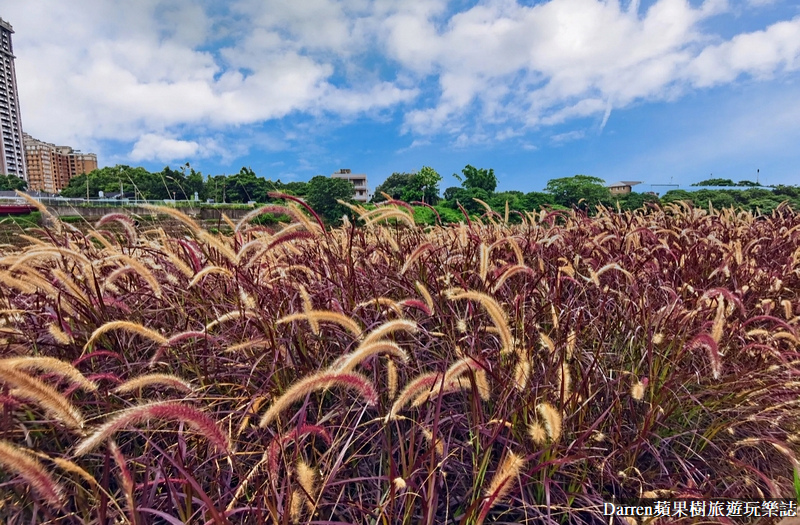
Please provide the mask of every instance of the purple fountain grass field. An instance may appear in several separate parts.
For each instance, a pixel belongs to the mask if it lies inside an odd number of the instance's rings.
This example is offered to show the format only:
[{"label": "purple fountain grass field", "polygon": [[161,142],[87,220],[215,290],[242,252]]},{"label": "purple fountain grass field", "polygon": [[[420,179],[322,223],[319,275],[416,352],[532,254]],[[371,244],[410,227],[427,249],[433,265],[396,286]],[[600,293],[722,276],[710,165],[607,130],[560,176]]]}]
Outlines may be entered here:
[{"label": "purple fountain grass field", "polygon": [[[800,356],[797,349],[800,318],[800,216],[784,206],[765,216],[727,210],[709,212],[681,204],[632,212],[545,211],[525,215],[466,217],[463,224],[444,227],[417,227],[403,202],[388,203],[376,212],[354,207],[350,225],[329,229],[303,202],[288,197],[212,234],[174,208],[162,212],[185,228],[182,234],[168,235],[158,224],[141,227],[120,213],[104,217],[89,234],[56,222],[29,234],[22,246],[0,248],[0,521],[6,523],[500,523],[605,523],[604,502],[642,498],[798,498],[800,494]],[[272,232],[250,222],[267,213],[290,219]]]}]

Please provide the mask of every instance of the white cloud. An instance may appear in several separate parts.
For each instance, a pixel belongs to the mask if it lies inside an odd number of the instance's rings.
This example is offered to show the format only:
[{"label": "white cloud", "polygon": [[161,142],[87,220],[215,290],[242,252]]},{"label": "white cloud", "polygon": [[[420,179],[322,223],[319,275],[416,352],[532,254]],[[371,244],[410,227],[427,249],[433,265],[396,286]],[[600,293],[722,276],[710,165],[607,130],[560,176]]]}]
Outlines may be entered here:
[{"label": "white cloud", "polygon": [[155,134],[145,134],[136,142],[130,154],[130,158],[135,161],[150,160],[158,160],[166,162],[177,160],[189,159],[198,155],[201,150],[201,145],[194,141],[188,141],[171,138]]},{"label": "white cloud", "polygon": [[704,87],[734,81],[740,74],[748,74],[757,77],[769,77],[782,70],[793,71],[800,68],[800,16],[792,20],[773,24],[765,30],[735,36],[732,40],[716,45],[707,47],[688,65],[688,76],[695,86]]},{"label": "white cloud", "polygon": [[[445,133],[458,146],[511,139],[533,129],[596,116],[601,129],[612,111],[643,100],[661,100],[677,97],[689,90],[733,82],[743,74],[762,80],[800,68],[800,17],[725,40],[705,29],[705,22],[727,9],[725,0],[657,0],[641,13],[638,1],[627,2],[592,0],[552,0],[528,6],[513,0],[483,0],[458,12],[445,0],[399,2],[392,0],[237,0],[225,5],[209,0],[139,0],[130,3],[107,0],[33,0],[3,3],[3,16],[15,26],[14,41],[24,128],[41,139],[83,147],[106,139],[131,143],[131,160],[164,159],[172,155],[228,155],[237,148],[221,146],[220,132],[299,114],[350,118],[364,114],[373,117],[387,109],[406,108],[403,129],[419,137]],[[282,140],[291,142],[292,130]],[[754,5],[768,0],[747,0]]]}]

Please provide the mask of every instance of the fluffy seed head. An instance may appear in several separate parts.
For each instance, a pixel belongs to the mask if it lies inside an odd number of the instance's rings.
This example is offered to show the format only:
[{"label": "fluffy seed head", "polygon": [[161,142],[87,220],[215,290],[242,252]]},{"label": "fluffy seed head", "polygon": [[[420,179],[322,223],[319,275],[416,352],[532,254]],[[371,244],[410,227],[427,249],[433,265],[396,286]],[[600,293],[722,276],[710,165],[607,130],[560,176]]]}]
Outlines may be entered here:
[{"label": "fluffy seed head", "polygon": [[548,435],[553,442],[558,441],[561,435],[562,429],[562,417],[558,410],[554,408],[551,404],[544,402],[537,406],[537,411],[541,416]]},{"label": "fluffy seed head", "polygon": [[74,452],[74,456],[81,456],[90,452],[117,432],[129,426],[148,421],[155,420],[183,421],[221,450],[226,453],[230,453],[230,444],[228,438],[208,415],[188,405],[178,402],[155,402],[136,406],[119,412],[95,430],[95,432],[78,445]]},{"label": "fluffy seed head", "polygon": [[321,372],[308,376],[296,382],[282,395],[274,402],[261,419],[259,426],[263,428],[270,424],[278,415],[282,411],[311,392],[319,390],[326,390],[334,386],[340,386],[345,388],[357,390],[368,405],[373,407],[377,402],[377,393],[373,384],[362,375],[350,372],[346,373],[336,371],[326,370]]},{"label": "fluffy seed head", "polygon": [[642,401],[645,391],[645,384],[641,381],[637,379],[632,385],[630,393],[632,398],[637,401]]},{"label": "fluffy seed head", "polygon": [[183,379],[177,376],[169,374],[145,374],[129,380],[114,389],[114,393],[126,393],[150,386],[162,386],[172,388],[185,393],[191,393],[193,389],[192,385]]},{"label": "fluffy seed head", "polygon": [[0,380],[15,387],[13,394],[18,397],[22,397],[38,404],[52,417],[60,421],[69,428],[81,430],[84,424],[83,417],[81,413],[72,403],[53,388],[39,380],[8,365],[0,365]]},{"label": "fluffy seed head", "polygon": [[527,432],[536,445],[544,445],[547,440],[547,433],[544,427],[538,422],[535,422],[530,425]]},{"label": "fluffy seed head", "polygon": [[62,504],[62,488],[53,478],[49,472],[43,467],[41,463],[23,449],[13,444],[3,440],[0,444],[0,464],[8,471],[12,472],[22,478],[41,499],[53,507],[60,508]]}]

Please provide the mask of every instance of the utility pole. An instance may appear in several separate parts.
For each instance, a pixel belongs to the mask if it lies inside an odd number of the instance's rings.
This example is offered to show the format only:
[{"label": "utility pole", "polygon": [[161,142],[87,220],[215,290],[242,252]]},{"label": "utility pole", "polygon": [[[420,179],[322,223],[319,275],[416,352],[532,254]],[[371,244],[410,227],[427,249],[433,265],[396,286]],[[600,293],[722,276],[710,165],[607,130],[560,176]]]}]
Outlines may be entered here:
[{"label": "utility pole", "polygon": [[86,183],[86,199],[88,203],[90,197],[89,194],[89,178],[88,174],[85,175]]}]

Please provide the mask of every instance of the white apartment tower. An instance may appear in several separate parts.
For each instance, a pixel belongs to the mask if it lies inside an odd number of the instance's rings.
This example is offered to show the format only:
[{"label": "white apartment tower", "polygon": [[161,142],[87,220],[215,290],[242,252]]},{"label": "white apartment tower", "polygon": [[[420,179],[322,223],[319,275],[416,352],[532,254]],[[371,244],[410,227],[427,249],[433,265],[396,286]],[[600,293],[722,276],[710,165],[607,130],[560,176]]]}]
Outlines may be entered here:
[{"label": "white apartment tower", "polygon": [[22,128],[13,53],[12,40],[11,36],[13,32],[12,26],[0,17],[0,174],[15,175],[27,180],[26,173],[26,161],[23,146]]}]

